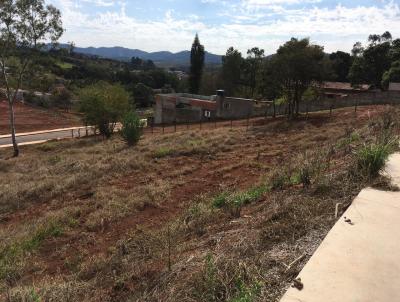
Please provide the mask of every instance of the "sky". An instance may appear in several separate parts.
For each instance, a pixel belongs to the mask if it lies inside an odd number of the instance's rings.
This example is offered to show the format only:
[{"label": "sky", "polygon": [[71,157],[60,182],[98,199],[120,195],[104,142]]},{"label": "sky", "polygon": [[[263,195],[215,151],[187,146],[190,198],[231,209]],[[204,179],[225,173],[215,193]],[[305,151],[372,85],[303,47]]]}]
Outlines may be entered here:
[{"label": "sky", "polygon": [[366,42],[368,34],[381,34],[387,30],[395,37],[400,37],[400,0],[344,0],[340,1],[324,0],[157,0],[48,0],[47,3],[52,4],[61,10],[66,31],[60,41],[65,42],[73,41],[78,47],[106,47],[119,46],[147,51],[169,51],[176,52],[189,49],[197,32],[201,42],[207,51],[218,54],[224,54],[231,45],[245,54],[248,49],[256,46],[265,49],[266,54],[274,53],[280,45],[292,37],[301,38],[307,37],[314,43],[324,46],[326,52],[332,52],[337,50],[350,51],[356,41]]}]

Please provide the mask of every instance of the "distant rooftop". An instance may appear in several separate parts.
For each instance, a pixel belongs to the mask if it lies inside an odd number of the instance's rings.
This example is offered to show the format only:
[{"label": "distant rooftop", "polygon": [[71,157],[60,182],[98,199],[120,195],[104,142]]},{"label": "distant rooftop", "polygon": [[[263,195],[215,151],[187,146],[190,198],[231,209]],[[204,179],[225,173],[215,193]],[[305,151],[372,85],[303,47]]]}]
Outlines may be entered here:
[{"label": "distant rooftop", "polygon": [[322,87],[322,88],[327,89],[343,90],[354,91],[365,91],[370,89],[371,87],[371,85],[365,84],[358,85],[357,87],[354,87],[350,84],[352,83],[338,82],[323,82]]}]

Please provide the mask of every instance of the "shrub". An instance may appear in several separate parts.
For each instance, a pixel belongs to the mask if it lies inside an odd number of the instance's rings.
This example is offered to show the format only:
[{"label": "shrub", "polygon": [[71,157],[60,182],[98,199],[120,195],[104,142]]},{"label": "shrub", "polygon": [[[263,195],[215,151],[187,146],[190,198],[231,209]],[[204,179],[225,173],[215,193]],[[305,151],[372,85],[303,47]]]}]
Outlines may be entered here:
[{"label": "shrub", "polygon": [[130,147],[131,146],[135,145],[139,140],[142,134],[142,128],[139,117],[138,116],[134,111],[129,111],[126,115],[123,120],[122,124],[121,135]]},{"label": "shrub", "polygon": [[224,193],[221,193],[214,198],[212,203],[213,207],[217,208],[221,208],[225,206],[229,195],[227,192],[222,192]]},{"label": "shrub", "polygon": [[270,178],[270,186],[272,190],[282,190],[285,186],[290,180],[290,178],[287,174],[286,171],[284,171],[280,169],[278,171],[278,169],[274,171]]},{"label": "shrub", "polygon": [[102,135],[108,138],[111,136],[114,131],[116,123],[120,121],[129,109],[129,95],[121,85],[112,85],[104,82],[100,82],[96,84],[85,88],[80,91],[80,111],[83,113],[85,122],[96,126]]},{"label": "shrub", "polygon": [[391,146],[387,144],[381,144],[373,144],[365,145],[356,153],[357,170],[360,174],[360,175],[369,179],[373,178],[379,175],[379,173],[383,168],[390,153]]}]

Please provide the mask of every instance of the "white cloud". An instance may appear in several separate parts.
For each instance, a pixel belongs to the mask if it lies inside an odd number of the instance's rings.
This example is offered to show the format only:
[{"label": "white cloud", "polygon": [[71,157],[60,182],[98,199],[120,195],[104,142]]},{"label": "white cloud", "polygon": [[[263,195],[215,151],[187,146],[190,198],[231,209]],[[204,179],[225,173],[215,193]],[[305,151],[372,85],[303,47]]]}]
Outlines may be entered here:
[{"label": "white cloud", "polygon": [[95,6],[106,7],[114,6],[116,3],[116,1],[111,1],[95,0],[81,0],[86,3],[94,4]]},{"label": "white cloud", "polygon": [[318,3],[322,1],[320,0],[242,0],[242,6],[249,9],[256,9],[274,6],[277,5],[285,5],[283,6],[290,5],[298,4],[313,3]]},{"label": "white cloud", "polygon": [[[62,9],[64,24],[67,30],[61,41],[73,41],[79,46],[122,46],[150,51],[168,50],[173,51],[178,51],[190,48],[195,32],[199,33],[201,41],[208,51],[223,54],[229,46],[233,46],[245,53],[246,49],[256,46],[264,48],[267,53],[272,53],[283,43],[292,37],[310,37],[312,41],[324,45],[327,51],[342,50],[349,51],[354,43],[360,39],[365,40],[370,33],[382,33],[387,30],[391,31],[394,37],[400,37],[400,10],[399,5],[392,1],[379,6],[361,6],[350,8],[340,5],[333,8],[292,8],[278,5],[301,0],[272,0],[268,1],[256,0],[244,0],[249,4],[275,4],[271,7],[258,8],[258,11],[240,10],[236,7],[223,13],[223,17],[218,25],[211,25],[204,22],[200,12],[195,15],[190,15],[178,18],[174,10],[167,11],[162,19],[142,21],[126,15],[124,2],[116,1],[106,1],[102,3],[114,3],[107,8],[107,12],[92,14],[83,13],[81,8],[82,2],[75,0],[53,0],[52,2]],[[99,6],[103,1],[91,0],[81,0],[96,2]]]}]

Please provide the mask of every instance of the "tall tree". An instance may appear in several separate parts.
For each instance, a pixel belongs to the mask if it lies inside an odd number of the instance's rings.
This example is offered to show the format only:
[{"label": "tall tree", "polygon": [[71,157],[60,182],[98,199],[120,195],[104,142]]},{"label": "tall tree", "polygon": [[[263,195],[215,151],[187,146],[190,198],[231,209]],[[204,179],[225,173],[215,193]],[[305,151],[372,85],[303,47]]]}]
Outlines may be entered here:
[{"label": "tall tree", "polygon": [[241,53],[237,50],[232,47],[230,47],[227,51],[225,56],[222,57],[222,72],[221,70],[222,79],[225,91],[229,95],[235,95],[241,82],[241,78],[243,62],[244,61]]},{"label": "tall tree", "polygon": [[349,73],[349,78],[352,84],[355,85],[362,83],[368,83],[373,85],[377,88],[382,88],[382,79],[384,74],[391,66],[393,51],[393,43],[391,33],[386,32],[381,35],[370,35],[368,41],[370,42],[366,48],[362,47],[361,43],[356,43],[353,49],[354,61]]},{"label": "tall tree", "polygon": [[14,105],[16,101],[25,75],[29,69],[33,69],[34,62],[39,52],[44,46],[44,42],[49,40],[54,43],[59,39],[63,32],[61,17],[60,11],[51,5],[45,5],[44,0],[5,0],[0,2],[0,66],[1,78],[7,92],[5,92],[9,107],[10,118],[10,128],[15,157],[19,155],[19,149],[16,141],[16,137]]},{"label": "tall tree", "polygon": [[316,45],[310,44],[309,39],[300,39],[292,38],[292,39],[279,48],[275,57],[273,58],[274,62],[275,70],[274,74],[275,80],[279,84],[282,95],[287,101],[289,106],[289,118],[295,117],[299,112],[299,105],[302,99],[304,92],[312,85],[316,82],[321,81],[323,74],[322,62],[324,57],[323,47]]},{"label": "tall tree", "polygon": [[283,91],[282,90],[283,88],[276,74],[279,69],[277,65],[277,60],[273,58],[269,59],[266,59],[263,64],[260,74],[259,81],[257,87],[258,93],[263,99],[268,101],[272,101],[274,111],[273,112],[273,116],[276,117],[276,100],[283,95]]},{"label": "tall tree", "polygon": [[191,61],[189,81],[189,88],[191,93],[196,94],[199,92],[204,66],[205,54],[204,46],[200,44],[199,36],[196,34],[191,50]]},{"label": "tall tree", "polygon": [[386,89],[389,87],[390,82],[393,82],[400,83],[400,60],[393,62],[390,69],[384,73],[382,80],[382,86],[385,90]]},{"label": "tall tree", "polygon": [[257,79],[259,75],[259,73],[261,69],[262,63],[264,56],[264,50],[257,47],[248,50],[247,53],[247,57],[245,61],[245,79],[246,87],[247,85],[250,89],[250,93],[247,95],[254,98],[257,84]]},{"label": "tall tree", "polygon": [[350,54],[345,52],[339,51],[332,53],[329,57],[334,74],[334,77],[336,81],[343,82],[347,82],[347,77],[349,73],[352,63],[352,59]]}]

